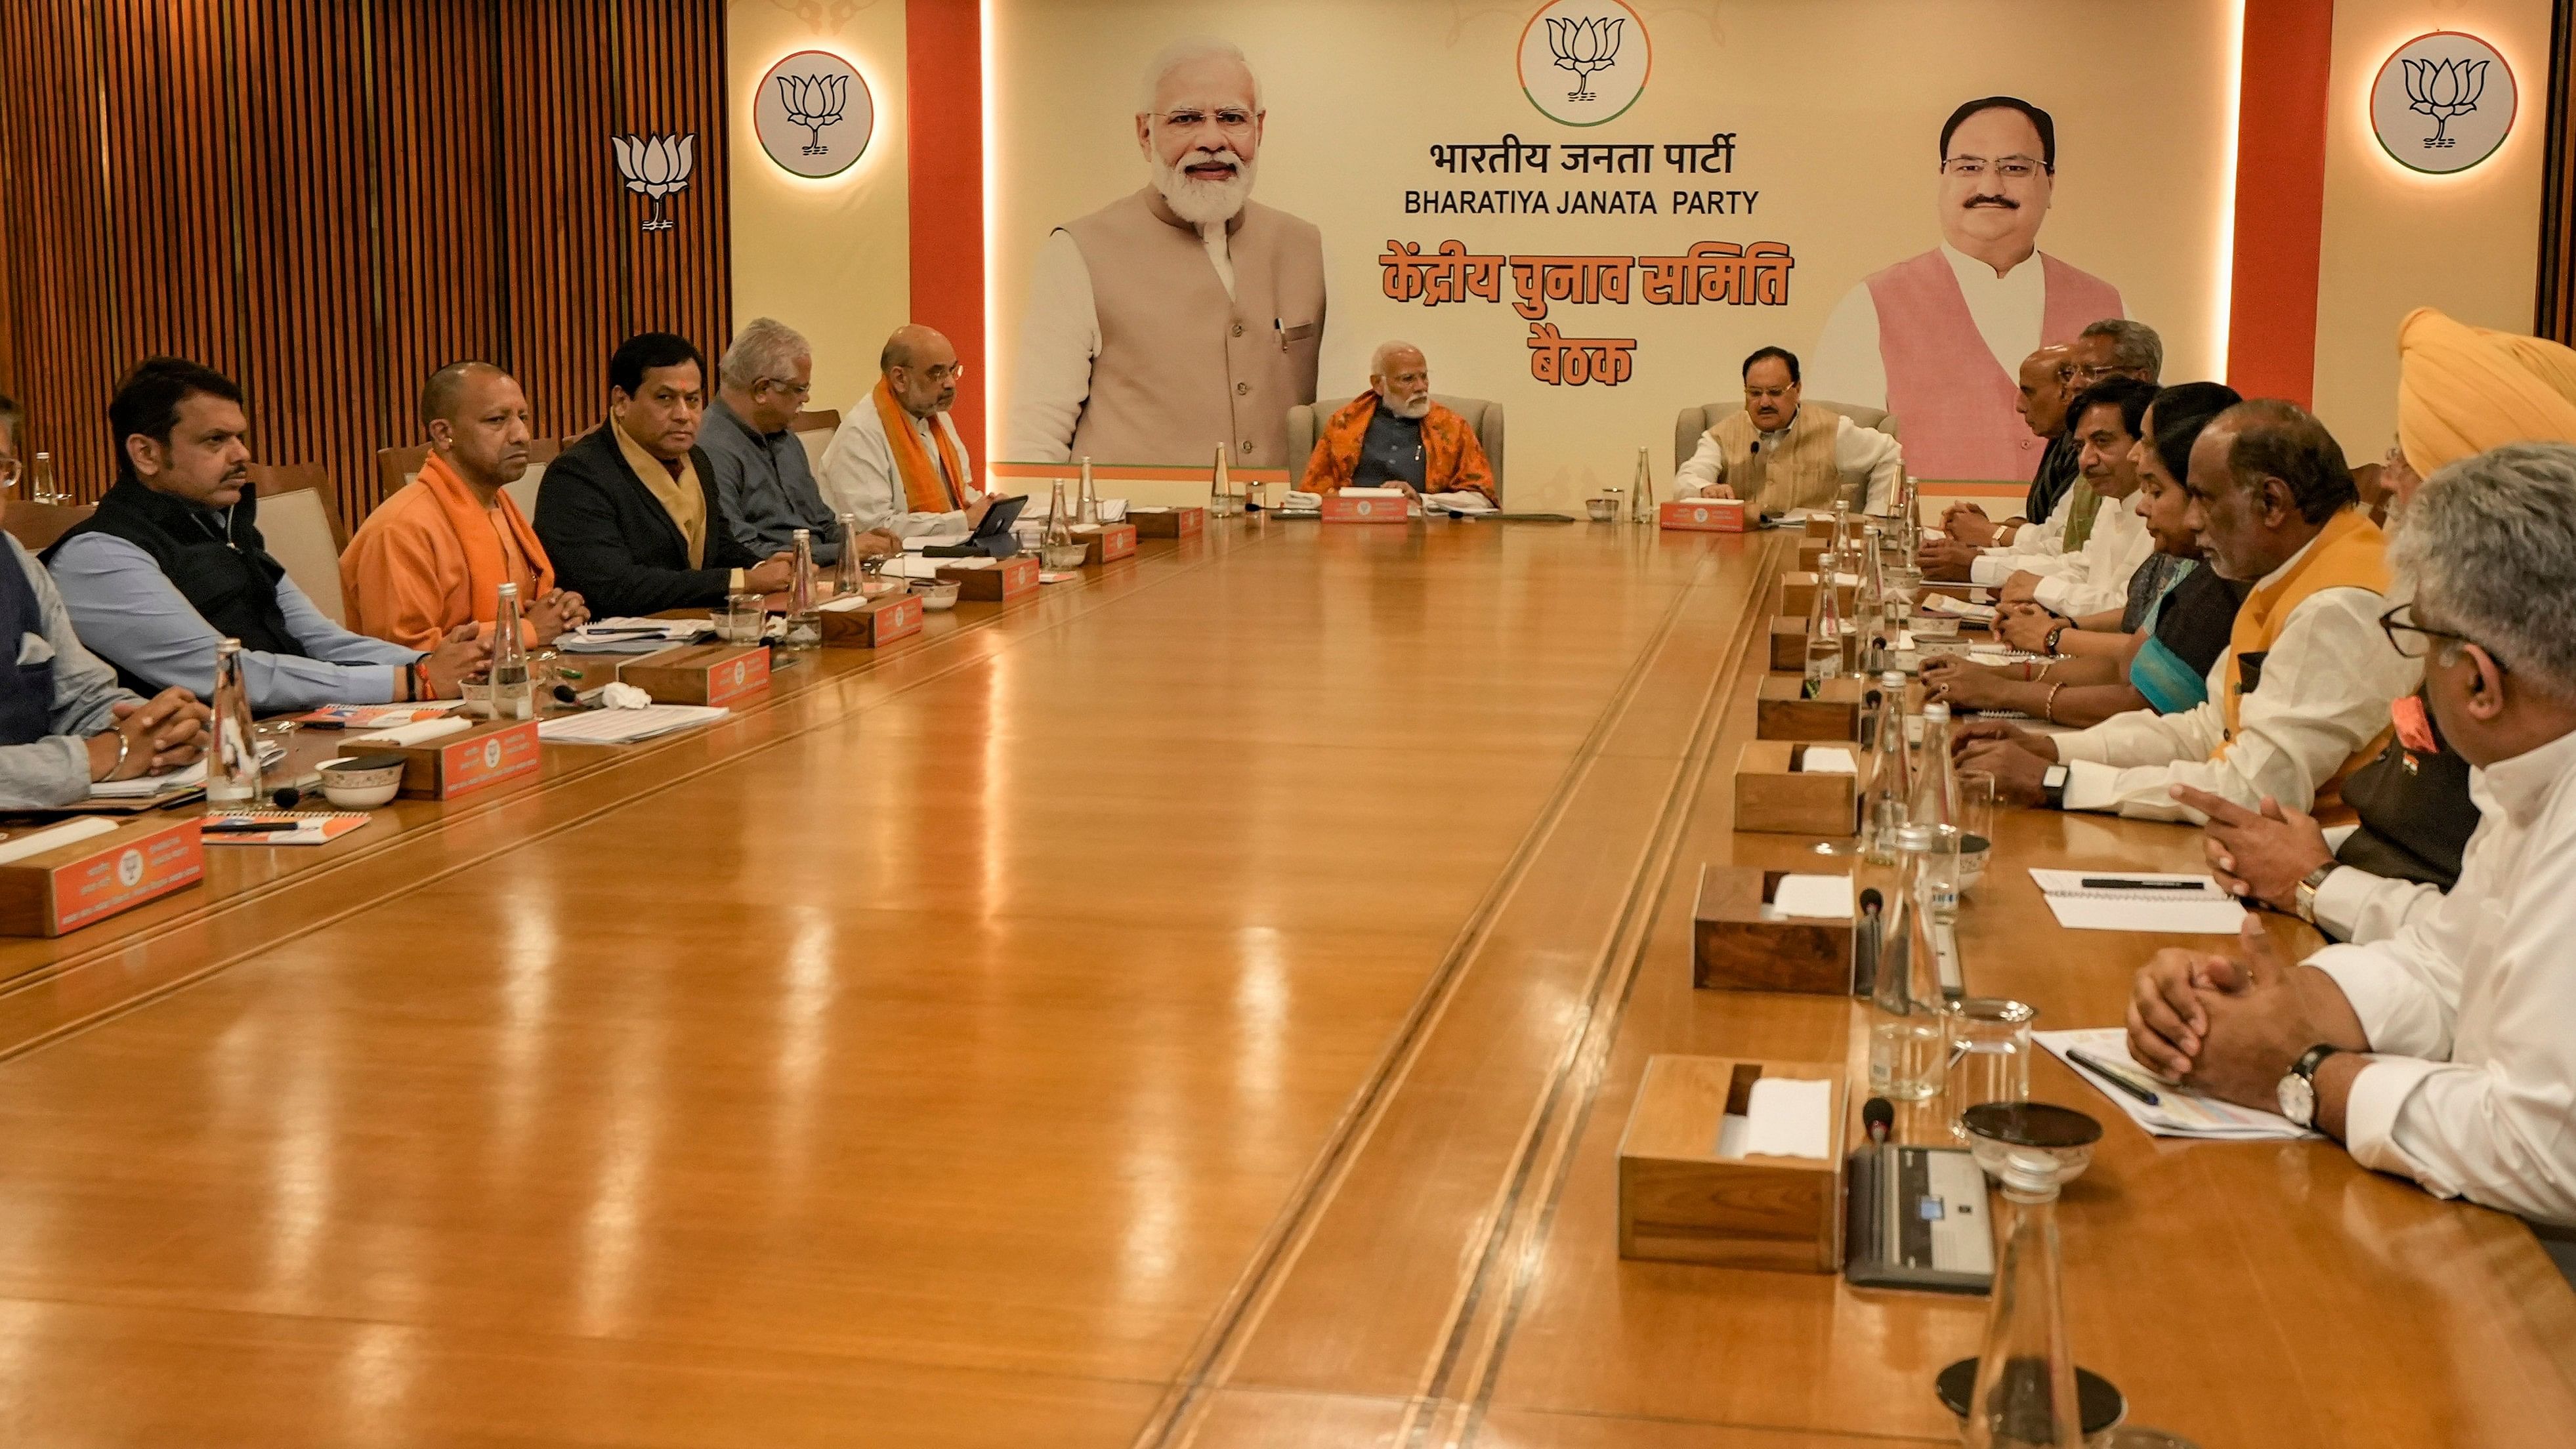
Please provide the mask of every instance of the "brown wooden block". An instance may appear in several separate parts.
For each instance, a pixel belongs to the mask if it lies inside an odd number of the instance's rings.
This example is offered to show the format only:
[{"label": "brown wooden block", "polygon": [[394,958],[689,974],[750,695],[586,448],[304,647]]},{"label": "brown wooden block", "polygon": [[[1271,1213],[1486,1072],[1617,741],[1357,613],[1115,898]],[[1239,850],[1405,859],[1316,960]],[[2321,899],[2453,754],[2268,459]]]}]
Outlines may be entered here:
[{"label": "brown wooden block", "polygon": [[[1840,1270],[1843,1253],[1841,1179],[1844,1157],[1845,1068],[1839,1064],[1657,1055],[1649,1058],[1618,1151],[1618,1220],[1621,1257],[1827,1274]],[[1728,1110],[1742,1111],[1752,1083],[1764,1075],[1831,1082],[1828,1155],[1821,1159],[1756,1155],[1727,1159],[1718,1156],[1717,1141]]]},{"label": "brown wooden block", "polygon": [[399,793],[408,798],[451,799],[537,772],[541,761],[539,723],[532,720],[481,721],[466,731],[406,746],[352,739],[337,743],[338,758],[398,754],[406,764]]},{"label": "brown wooden block", "polygon": [[90,835],[0,865],[0,937],[58,937],[180,889],[196,886],[205,878],[200,820],[151,816],[122,824],[112,831]]},{"label": "brown wooden block", "polygon": [[[1734,828],[1741,831],[1844,837],[1856,834],[1859,791],[1858,773],[1807,772],[1802,768],[1808,744],[1801,742],[1754,740],[1742,746],[1734,782]],[[1856,745],[1851,747],[1857,769],[1865,770],[1869,765]]]},{"label": "brown wooden block", "polygon": [[[1775,614],[1805,619],[1812,611],[1818,575],[1812,571],[1798,570],[1780,574],[1780,600]],[[1846,583],[1837,585],[1836,601],[1844,616],[1848,619],[1856,585]]]},{"label": "brown wooden block", "polygon": [[1198,537],[1204,532],[1207,514],[1205,507],[1140,508],[1131,506],[1125,521],[1136,530],[1138,537],[1181,539]]},{"label": "brown wooden block", "polygon": [[818,614],[822,623],[822,642],[827,647],[875,648],[920,633],[924,625],[924,610],[920,596],[900,591],[862,600],[856,604],[840,607],[825,605]]},{"label": "brown wooden block", "polygon": [[721,706],[768,688],[772,663],[768,646],[715,643],[682,646],[659,651],[619,665],[618,680],[642,689],[657,703]]},{"label": "brown wooden block", "polygon": [[1756,738],[1764,740],[1812,741],[1830,743],[1858,741],[1863,684],[1849,676],[1822,681],[1817,698],[1805,698],[1803,677],[1767,675],[1758,684]]},{"label": "brown wooden block", "polygon": [[1852,922],[1801,918],[1776,918],[1767,910],[1787,872],[1742,866],[1705,864],[1694,909],[1694,986],[1701,989],[1791,992],[1848,996],[1852,979]]},{"label": "brown wooden block", "polygon": [[1798,570],[1810,573],[1818,572],[1818,566],[1825,552],[1830,547],[1829,541],[1806,538],[1798,543],[1796,550],[1796,566]]},{"label": "brown wooden block", "polygon": [[1804,617],[1774,617],[1769,626],[1769,648],[1770,668],[1774,671],[1803,674],[1806,665],[1807,631]]},{"label": "brown wooden block", "polygon": [[1084,566],[1088,567],[1132,557],[1139,537],[1137,530],[1127,523],[1075,526],[1072,530],[1075,541],[1083,543],[1086,547]]},{"label": "brown wooden block", "polygon": [[964,601],[1013,603],[1035,594],[1039,586],[1039,561],[1034,555],[1017,555],[994,561],[989,567],[977,568],[940,567],[938,577],[943,581],[957,583],[960,587],[959,598]]},{"label": "brown wooden block", "polygon": [[1833,530],[1833,517],[1830,511],[1818,513],[1811,513],[1803,525],[1803,536],[1811,540],[1830,540]]}]

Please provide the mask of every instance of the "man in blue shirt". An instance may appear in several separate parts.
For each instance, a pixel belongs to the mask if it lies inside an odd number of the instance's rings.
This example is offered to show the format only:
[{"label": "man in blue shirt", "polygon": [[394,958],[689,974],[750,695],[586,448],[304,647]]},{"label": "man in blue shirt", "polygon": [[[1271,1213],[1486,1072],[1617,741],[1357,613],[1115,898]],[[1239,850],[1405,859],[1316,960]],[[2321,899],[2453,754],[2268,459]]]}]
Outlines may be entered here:
[{"label": "man in blue shirt", "polygon": [[[794,529],[810,529],[816,562],[825,566],[838,561],[842,545],[835,516],[818,489],[804,447],[789,427],[810,395],[811,349],[803,335],[771,318],[752,320],[735,339],[720,363],[718,397],[708,410],[697,441],[711,462],[721,513],[736,538],[761,557],[791,550]],[[891,536],[872,533],[861,544],[863,553],[892,553],[901,547]]]},{"label": "man in blue shirt", "polygon": [[125,377],[108,409],[119,475],[91,518],[64,535],[45,555],[80,638],[132,687],[157,691],[177,687],[211,698],[218,644],[239,638],[252,709],[261,714],[296,711],[330,703],[380,703],[460,696],[459,683],[480,670],[490,647],[465,626],[427,653],[349,632],[324,617],[265,550],[248,475],[247,421],[238,387],[219,373],[187,360],[156,356]]}]

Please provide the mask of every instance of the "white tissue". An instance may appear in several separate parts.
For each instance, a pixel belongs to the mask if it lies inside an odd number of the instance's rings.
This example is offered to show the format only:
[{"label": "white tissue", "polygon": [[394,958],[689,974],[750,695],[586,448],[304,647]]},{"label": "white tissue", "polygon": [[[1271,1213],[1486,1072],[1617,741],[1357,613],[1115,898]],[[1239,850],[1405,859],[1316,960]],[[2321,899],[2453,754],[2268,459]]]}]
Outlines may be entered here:
[{"label": "white tissue", "polygon": [[642,688],[621,682],[612,682],[602,687],[598,697],[598,704],[603,708],[627,710],[647,708],[652,702],[651,696]]}]

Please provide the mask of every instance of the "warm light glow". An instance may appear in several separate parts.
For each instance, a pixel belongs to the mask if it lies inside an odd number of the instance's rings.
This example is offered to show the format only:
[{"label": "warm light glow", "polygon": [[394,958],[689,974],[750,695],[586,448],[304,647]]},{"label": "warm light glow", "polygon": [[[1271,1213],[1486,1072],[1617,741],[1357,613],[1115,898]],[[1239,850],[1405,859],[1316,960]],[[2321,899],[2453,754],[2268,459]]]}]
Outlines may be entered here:
[{"label": "warm light glow", "polygon": [[997,274],[996,226],[998,171],[996,156],[999,144],[994,109],[997,92],[994,0],[979,0],[979,39],[982,221],[983,261],[984,453],[987,468],[1001,456],[998,429],[999,416],[996,366],[1001,357],[996,330],[999,313],[994,281]]},{"label": "warm light glow", "polygon": [[2244,0],[2236,0],[2228,20],[2224,74],[2229,77],[2220,144],[2222,195],[2214,211],[2217,221],[2212,329],[2212,362],[2203,375],[2219,379],[2227,376],[2232,322],[2233,254],[2243,78]]},{"label": "warm light glow", "polygon": [[[837,190],[875,173],[889,152],[900,152],[901,148],[884,144],[889,121],[883,100],[887,93],[869,63],[839,48],[822,46],[806,38],[781,45],[752,71],[740,122],[743,138],[758,159],[760,171],[774,181],[796,190],[823,192]],[[848,168],[828,177],[804,177],[780,167],[764,152],[757,133],[756,110],[760,97],[760,81],[788,56],[821,49],[851,66],[868,89],[874,120],[872,136],[863,152]]]}]

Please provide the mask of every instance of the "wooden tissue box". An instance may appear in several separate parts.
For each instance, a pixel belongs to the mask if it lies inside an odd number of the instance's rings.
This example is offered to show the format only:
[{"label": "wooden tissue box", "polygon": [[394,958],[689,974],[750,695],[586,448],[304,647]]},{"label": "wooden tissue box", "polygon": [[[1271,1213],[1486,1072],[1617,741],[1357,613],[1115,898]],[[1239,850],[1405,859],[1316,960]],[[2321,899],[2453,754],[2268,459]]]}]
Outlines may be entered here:
[{"label": "wooden tissue box", "polygon": [[1830,511],[1820,512],[1811,512],[1803,524],[1803,537],[1812,540],[1830,541],[1833,531],[1833,516]]},{"label": "wooden tissue box", "polygon": [[622,664],[617,673],[618,681],[643,689],[656,703],[723,706],[769,687],[772,660],[768,646],[715,643],[682,646],[659,651]]},{"label": "wooden tissue box", "polygon": [[959,584],[959,600],[1009,604],[1035,594],[1039,587],[1040,562],[1035,556],[1023,554],[993,561],[988,567],[968,568],[941,566],[936,573],[939,580]]},{"label": "wooden tissue box", "polygon": [[[1811,571],[1801,570],[1783,573],[1780,577],[1780,602],[1776,614],[1804,619],[1812,612],[1818,575]],[[1845,618],[1849,618],[1856,584],[1837,584],[1836,602]]]},{"label": "wooden tissue box", "polygon": [[1661,530],[1743,533],[1747,526],[1746,503],[1735,499],[1686,499],[1666,502],[1658,506],[1658,525]]},{"label": "wooden tissue box", "polygon": [[353,738],[336,744],[338,758],[384,755],[401,756],[406,763],[399,793],[406,798],[445,800],[469,794],[537,771],[541,763],[539,723],[533,720],[479,721],[470,729],[408,746]]},{"label": "wooden tissue box", "polygon": [[1841,837],[1857,834],[1860,770],[1868,767],[1857,745],[1837,746],[1851,752],[1855,773],[1807,772],[1804,767],[1809,742],[1754,740],[1742,746],[1734,780],[1734,828],[1739,831]]},{"label": "wooden tissue box", "polygon": [[1864,683],[1848,675],[1822,681],[1817,698],[1805,698],[1803,676],[1766,675],[1758,684],[1756,738],[1764,740],[1808,741],[1830,743],[1858,741]]},{"label": "wooden tissue box", "polygon": [[1134,528],[1139,538],[1185,539],[1198,537],[1204,532],[1207,514],[1205,507],[1142,508],[1130,506],[1125,522]]},{"label": "wooden tissue box", "polygon": [[921,597],[907,591],[886,594],[846,604],[836,602],[823,605],[819,611],[822,628],[822,643],[828,647],[876,648],[923,631],[924,611]]},{"label": "wooden tissue box", "polygon": [[142,817],[0,865],[0,936],[55,938],[170,893],[200,884],[205,876],[200,818],[173,819],[159,815]]},{"label": "wooden tissue box", "polygon": [[1075,526],[1071,531],[1076,542],[1085,544],[1086,552],[1083,566],[1089,567],[1133,557],[1139,535],[1137,529],[1125,523],[1091,526]]},{"label": "wooden tissue box", "polygon": [[[1840,1271],[1843,1251],[1842,1173],[1845,1153],[1845,1067],[1839,1063],[1752,1061],[1732,1057],[1650,1056],[1618,1150],[1618,1216],[1620,1257],[1824,1274]],[[1765,1076],[1829,1082],[1829,1113],[1824,1156],[1719,1156],[1718,1143],[1726,1115],[1745,1111],[1754,1082]]]},{"label": "wooden tissue box", "polygon": [[1693,982],[1698,989],[1787,992],[1847,996],[1851,993],[1854,927],[1849,915],[1838,919],[1769,916],[1765,909],[1774,899],[1787,872],[1746,866],[1704,865],[1694,912]]},{"label": "wooden tissue box", "polygon": [[1804,617],[1783,617],[1772,618],[1769,628],[1769,662],[1771,671],[1803,674],[1806,666],[1807,622]]}]

